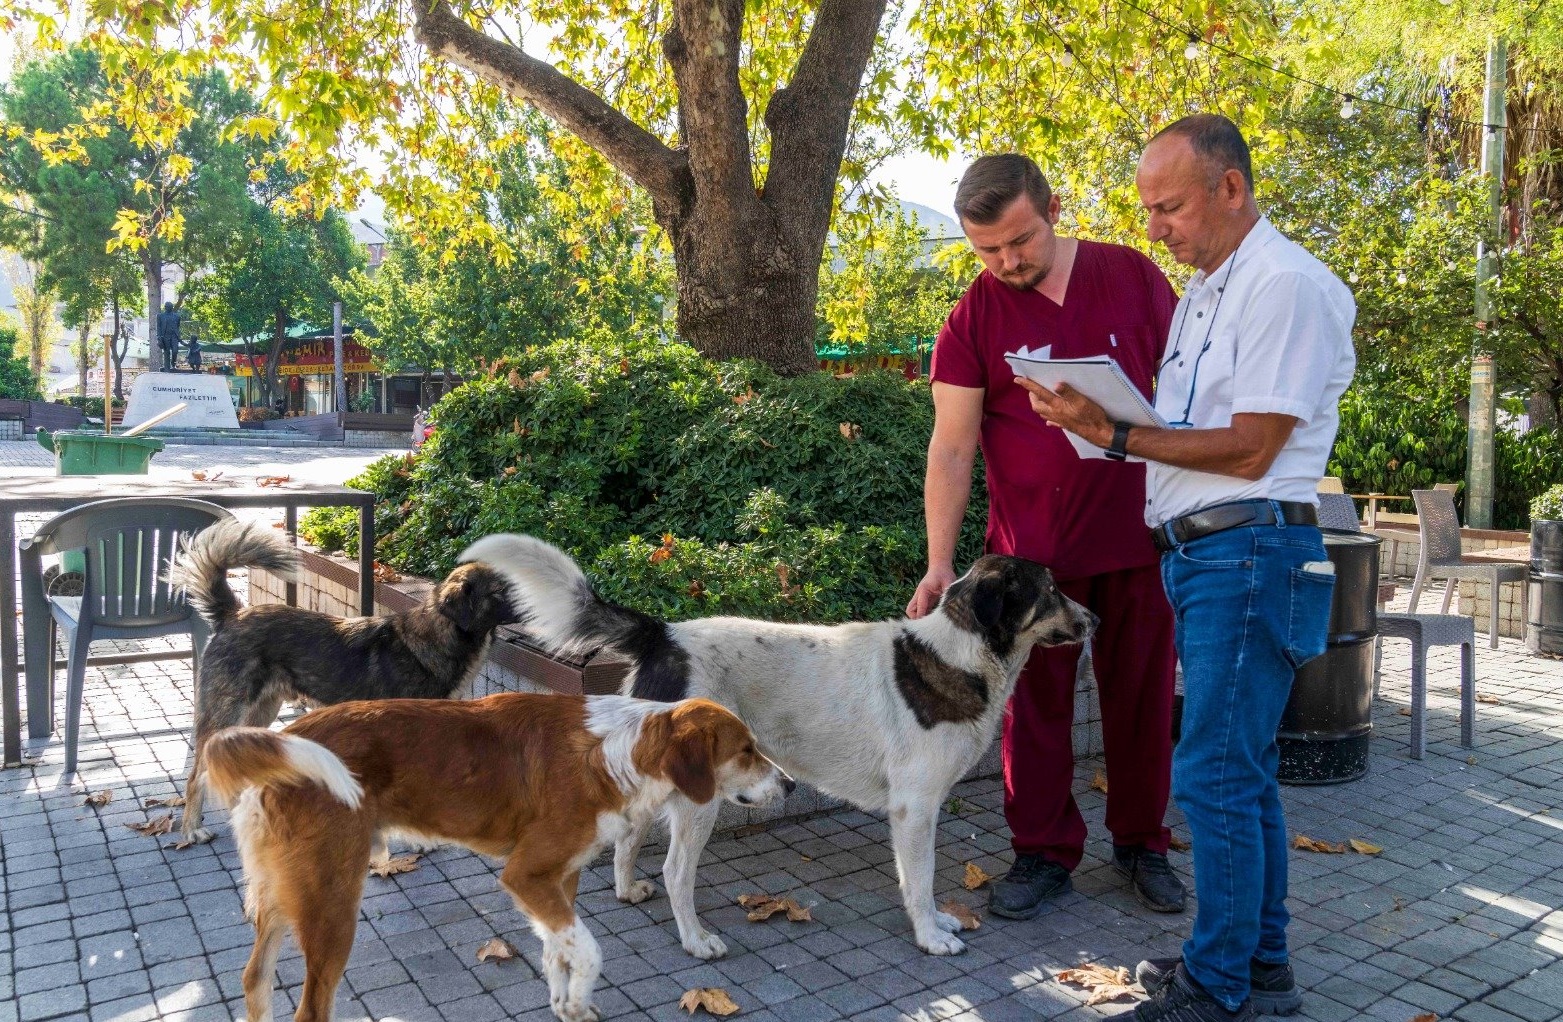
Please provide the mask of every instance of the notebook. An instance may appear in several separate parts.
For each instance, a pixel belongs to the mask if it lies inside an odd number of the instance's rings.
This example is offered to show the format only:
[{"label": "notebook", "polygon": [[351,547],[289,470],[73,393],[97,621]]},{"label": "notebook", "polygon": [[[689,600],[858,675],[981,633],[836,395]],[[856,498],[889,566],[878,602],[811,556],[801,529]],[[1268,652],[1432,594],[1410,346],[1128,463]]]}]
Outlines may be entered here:
[{"label": "notebook", "polygon": [[[1145,426],[1167,427],[1166,422],[1129,379],[1117,362],[1107,355],[1076,359],[1052,359],[1048,348],[1034,353],[1024,347],[1005,356],[1006,361],[1016,374],[1033,380],[1053,390],[1065,382],[1101,406],[1110,420]],[[1065,430],[1065,436],[1081,458],[1106,458],[1105,450]]]}]

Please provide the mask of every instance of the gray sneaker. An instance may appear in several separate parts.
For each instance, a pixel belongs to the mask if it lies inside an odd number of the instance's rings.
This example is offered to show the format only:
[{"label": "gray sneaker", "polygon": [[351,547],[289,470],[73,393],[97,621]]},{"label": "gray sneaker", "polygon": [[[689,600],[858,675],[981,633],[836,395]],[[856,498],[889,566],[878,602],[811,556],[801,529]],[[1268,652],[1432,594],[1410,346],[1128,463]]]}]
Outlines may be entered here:
[{"label": "gray sneaker", "polygon": [[[1302,996],[1296,985],[1293,971],[1288,963],[1268,964],[1255,959],[1250,961],[1251,1003],[1256,1013],[1268,1015],[1292,1015],[1301,1008]],[[1136,968],[1136,979],[1149,996],[1171,981],[1181,958],[1142,960]]]}]

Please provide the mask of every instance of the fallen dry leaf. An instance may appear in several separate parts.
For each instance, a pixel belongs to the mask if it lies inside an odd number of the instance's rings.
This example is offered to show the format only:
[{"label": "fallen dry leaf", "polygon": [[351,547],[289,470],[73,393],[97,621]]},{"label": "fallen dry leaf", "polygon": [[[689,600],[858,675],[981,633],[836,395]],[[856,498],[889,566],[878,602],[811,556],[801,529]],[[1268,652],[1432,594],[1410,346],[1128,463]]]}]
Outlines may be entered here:
[{"label": "fallen dry leaf", "polygon": [[959,920],[963,930],[974,930],[979,928],[981,924],[981,919],[971,907],[961,902],[952,900],[938,906],[939,911],[945,912]]},{"label": "fallen dry leaf", "polygon": [[388,877],[392,875],[410,872],[418,868],[418,862],[421,857],[421,853],[411,853],[404,855],[391,857],[379,864],[372,864],[369,871],[371,875],[382,877]]},{"label": "fallen dry leaf", "polygon": [[503,475],[507,476],[514,476],[518,469],[514,466],[506,466],[502,471]]},{"label": "fallen dry leaf", "polygon": [[962,884],[969,890],[976,890],[989,882],[994,878],[974,863],[966,863],[965,868],[965,876]]},{"label": "fallen dry leaf", "polygon": [[731,400],[736,405],[742,406],[757,396],[750,385],[743,394],[733,396]]},{"label": "fallen dry leaf", "polygon": [[170,833],[173,828],[174,818],[172,812],[148,820],[142,823],[126,823],[126,827],[147,836],[157,836]]},{"label": "fallen dry leaf", "polygon": [[549,377],[551,370],[547,368],[542,368],[531,374],[530,379],[531,383],[540,383]]},{"label": "fallen dry leaf", "polygon": [[700,1008],[714,1015],[725,1016],[739,1012],[740,1008],[723,988],[697,988],[686,991],[680,1000],[679,1006],[692,1015]]},{"label": "fallen dry leaf", "polygon": [[182,796],[171,796],[167,798],[150,798],[145,800],[145,808],[166,807],[181,807],[185,805],[185,798]]},{"label": "fallen dry leaf", "polygon": [[1477,758],[1473,755],[1469,755],[1466,759],[1467,765],[1473,765],[1473,766],[1477,764]]},{"label": "fallen dry leaf", "polygon": [[766,894],[740,895],[737,901],[743,907],[749,910],[746,918],[752,922],[764,921],[779,912],[785,911],[788,919],[795,922],[812,921],[811,909],[800,905],[792,898],[778,899]]},{"label": "fallen dry leaf", "polygon": [[858,424],[847,422],[841,422],[838,428],[842,436],[849,441],[855,441],[861,438],[862,432],[862,427]]},{"label": "fallen dry leaf", "polygon": [[109,803],[113,797],[113,790],[104,789],[87,795],[83,804],[86,806],[101,807]]},{"label": "fallen dry leaf", "polygon": [[1321,853],[1336,854],[1344,854],[1347,847],[1343,844],[1321,841],[1299,834],[1294,839],[1292,847],[1297,850]]},{"label": "fallen dry leaf", "polygon": [[280,486],[291,481],[291,477],[287,475],[279,476],[267,476],[257,477],[256,481],[256,485],[260,487],[267,487]]},{"label": "fallen dry leaf", "polygon": [[1430,1012],[1426,1012],[1413,1017],[1409,1022],[1438,1022],[1439,1017],[1436,1013]]},{"label": "fallen dry leaf", "polygon": [[669,559],[672,555],[672,551],[666,547],[658,547],[649,555],[648,559],[649,563],[656,564],[661,563]]},{"label": "fallen dry leaf", "polygon": [[1126,967],[1107,967],[1096,963],[1061,971],[1056,977],[1060,982],[1079,986],[1091,991],[1086,1002],[1087,1006],[1092,1006],[1134,994],[1132,976]]},{"label": "fallen dry leaf", "polygon": [[1169,848],[1176,851],[1185,852],[1190,851],[1192,846],[1190,842],[1181,838],[1173,834],[1169,840]]},{"label": "fallen dry leaf", "polygon": [[1411,716],[1413,711],[1408,707],[1401,707],[1397,709],[1397,714],[1405,716]]},{"label": "fallen dry leaf", "polygon": [[1357,853],[1367,855],[1377,855],[1384,851],[1382,847],[1357,839],[1353,838],[1348,841],[1349,846]]},{"label": "fallen dry leaf", "polygon": [[1484,693],[1478,693],[1475,697],[1475,701],[1479,703],[1492,704],[1501,704],[1501,700],[1496,696]]},{"label": "fallen dry leaf", "polygon": [[374,561],[373,576],[376,581],[390,583],[401,581],[402,577],[393,567],[382,562]]},{"label": "fallen dry leaf", "polygon": [[476,961],[482,962],[492,959],[499,961],[516,958],[519,953],[517,949],[503,938],[495,937],[481,945],[476,954]]},{"label": "fallen dry leaf", "polygon": [[1107,779],[1101,770],[1096,770],[1090,785],[1092,789],[1097,790],[1104,794],[1108,794],[1109,788]]}]

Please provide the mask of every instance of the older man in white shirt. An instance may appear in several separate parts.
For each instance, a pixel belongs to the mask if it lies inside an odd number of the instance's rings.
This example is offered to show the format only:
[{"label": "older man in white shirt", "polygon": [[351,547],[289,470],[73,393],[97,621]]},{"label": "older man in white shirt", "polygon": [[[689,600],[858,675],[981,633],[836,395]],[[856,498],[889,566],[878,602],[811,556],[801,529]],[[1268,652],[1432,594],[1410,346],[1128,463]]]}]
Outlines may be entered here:
[{"label": "older man in white shirt", "polygon": [[1279,233],[1257,210],[1248,149],[1237,127],[1225,118],[1206,114],[1181,119],[1154,137],[1142,157],[1136,184],[1149,217],[1148,234],[1197,271],[1175,313],[1160,368],[1155,405],[1169,429],[1113,423],[1086,397],[1061,387],[1057,394],[1023,379],[1038,415],[1105,448],[1109,457],[1135,456],[1149,462],[1145,516],[1162,557],[1162,578],[1174,610],[1185,693],[1180,740],[1173,757],[1173,793],[1191,828],[1199,913],[1181,959],[1142,961],[1137,974],[1151,997],[1133,1017],[1161,1022],[1249,1019],[1256,1013],[1291,1014],[1301,1007],[1286,944],[1287,836],[1277,781],[1277,731],[1296,667],[1324,651],[1334,576],[1317,527],[1316,491],[1338,428],[1337,404],[1356,367],[1350,333],[1356,309],[1348,289],[1318,260]]}]

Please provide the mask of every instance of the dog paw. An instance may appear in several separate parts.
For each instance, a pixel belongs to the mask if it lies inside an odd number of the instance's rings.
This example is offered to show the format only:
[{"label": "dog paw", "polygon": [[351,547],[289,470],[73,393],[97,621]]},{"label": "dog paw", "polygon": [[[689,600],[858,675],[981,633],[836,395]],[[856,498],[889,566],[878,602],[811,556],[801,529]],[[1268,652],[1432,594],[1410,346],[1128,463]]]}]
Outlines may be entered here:
[{"label": "dog paw", "polygon": [[183,833],[183,840],[193,844],[205,844],[213,841],[216,835],[212,830],[205,828],[197,828],[197,829]]},{"label": "dog paw", "polygon": [[683,948],[692,956],[705,960],[719,958],[725,955],[727,951],[725,943],[718,937],[708,932],[701,931],[690,938],[683,941]]},{"label": "dog paw", "polygon": [[638,904],[652,897],[656,891],[655,885],[650,880],[643,879],[632,882],[626,889],[617,892],[618,900],[630,904]]},{"label": "dog paw", "polygon": [[916,942],[925,952],[935,955],[953,955],[961,953],[966,949],[964,942],[952,934],[936,928],[933,933],[918,936]]},{"label": "dog paw", "polygon": [[563,1022],[599,1022],[600,1016],[598,1009],[589,1003],[584,1004],[564,999],[552,1001],[551,1007],[554,1014]]},{"label": "dog paw", "polygon": [[961,921],[952,915],[941,911],[935,913],[935,921],[937,928],[947,933],[959,933],[963,928]]}]

